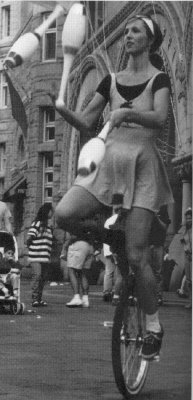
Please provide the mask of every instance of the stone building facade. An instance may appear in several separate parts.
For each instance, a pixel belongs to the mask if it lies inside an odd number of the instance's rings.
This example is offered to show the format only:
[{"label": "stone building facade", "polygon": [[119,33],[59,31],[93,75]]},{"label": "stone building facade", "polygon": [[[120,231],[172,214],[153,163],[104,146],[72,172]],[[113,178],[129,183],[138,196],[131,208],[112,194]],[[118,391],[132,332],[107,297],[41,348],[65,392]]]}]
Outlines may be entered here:
[{"label": "stone building facade", "polygon": [[[79,132],[66,123],[53,109],[51,100],[47,93],[54,88],[59,92],[63,61],[61,38],[66,13],[73,2],[66,2],[66,9],[53,26],[44,35],[37,50],[27,62],[14,69],[6,71],[10,78],[22,101],[26,115],[27,125],[26,130],[13,116],[10,93],[4,75],[3,61],[12,43],[22,35],[33,30],[40,25],[47,14],[53,10],[54,1],[7,1],[0,1],[0,32],[1,87],[0,122],[0,190],[5,200],[9,203],[13,216],[14,227],[19,246],[21,259],[25,254],[24,244],[27,231],[38,209],[44,201],[52,201],[54,206],[71,186],[76,176],[77,160],[80,149],[90,137],[81,137]],[[82,110],[92,98],[99,81],[110,72],[120,71],[127,62],[123,46],[123,33],[126,20],[132,14],[147,13],[155,18],[160,25],[164,38],[160,53],[164,61],[164,70],[169,74],[171,85],[171,104],[166,128],[157,143],[164,160],[176,203],[170,207],[169,212],[172,222],[169,228],[167,242],[170,244],[184,222],[184,212],[192,203],[192,165],[193,93],[193,55],[192,50],[193,36],[192,31],[193,1],[156,1],[152,2],[140,1],[122,1],[92,2],[86,1],[88,23],[85,41],[74,61],[69,80],[68,90],[65,101],[74,110]],[[62,242],[63,233],[56,229],[56,237]],[[4,31],[6,23],[10,25],[6,36]]]}]

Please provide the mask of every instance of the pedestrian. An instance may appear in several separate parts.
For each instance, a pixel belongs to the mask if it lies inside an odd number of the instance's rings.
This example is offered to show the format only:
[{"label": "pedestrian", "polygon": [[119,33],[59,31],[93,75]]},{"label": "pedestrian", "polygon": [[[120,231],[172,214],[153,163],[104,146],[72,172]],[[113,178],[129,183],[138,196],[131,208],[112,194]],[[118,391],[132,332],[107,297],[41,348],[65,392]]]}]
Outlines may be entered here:
[{"label": "pedestrian", "polygon": [[[103,248],[103,252],[105,260],[105,270],[103,288],[103,301],[108,302],[112,302],[112,305],[116,306],[119,300],[121,286],[122,282],[122,278],[121,273],[117,264],[117,260],[116,256],[117,255],[112,253],[110,246],[104,243]],[[105,223],[105,228],[109,229],[109,225],[110,225],[114,224],[118,216],[117,212],[119,211],[115,209],[115,213],[110,218],[109,217]]]},{"label": "pedestrian", "polygon": [[28,232],[27,238],[28,256],[29,261],[32,269],[32,280],[31,284],[32,296],[32,306],[35,307],[47,306],[47,303],[42,300],[42,296],[45,283],[48,278],[50,263],[51,253],[53,241],[53,234],[52,223],[53,209],[51,203],[44,203],[40,208],[35,219],[32,224]]},{"label": "pedestrian", "polygon": [[15,260],[14,256],[15,254],[15,246],[8,243],[4,246],[4,255],[0,260],[0,290],[4,293],[5,297],[6,298],[10,298],[10,296],[15,296],[13,297],[17,299],[19,294],[18,292],[19,286],[20,272],[23,267],[22,266],[19,262]]},{"label": "pedestrian", "polygon": [[[147,333],[142,348],[142,356],[147,359],[151,359],[159,353],[161,347],[163,332],[159,319],[156,294],[156,281],[148,260],[149,247],[148,243],[149,235],[154,216],[162,206],[173,202],[173,198],[164,164],[156,145],[157,138],[164,129],[168,116],[170,101],[170,81],[166,73],[162,72],[151,63],[150,55],[158,50],[162,42],[163,38],[158,24],[148,16],[137,15],[128,17],[124,32],[124,45],[127,56],[127,65],[125,69],[116,73],[112,73],[105,77],[99,85],[93,98],[82,112],[71,111],[66,105],[58,105],[56,109],[65,120],[77,129],[84,135],[94,132],[100,117],[108,102],[110,106],[109,118],[109,132],[106,142],[106,151],[105,156],[100,165],[88,176],[78,176],[73,185],[56,207],[56,219],[59,227],[75,235],[79,231],[95,230],[95,234],[102,238],[103,243],[110,244],[108,230],[104,228],[104,223],[100,228],[91,217],[96,213],[106,214],[106,220],[112,213],[112,207],[119,204],[127,211],[126,224],[126,251],[129,267],[135,272],[139,303],[146,314],[146,327]],[[55,96],[50,92],[51,97],[55,105]]]},{"label": "pedestrian", "polygon": [[0,202],[0,230],[4,230],[12,234],[13,234],[12,224],[11,221],[12,215],[7,204],[5,202],[1,201]]},{"label": "pedestrian", "polygon": [[155,216],[150,234],[150,240],[149,238],[150,243],[151,261],[151,265],[156,278],[157,286],[157,302],[159,306],[164,305],[163,296],[163,271],[164,251],[164,247],[166,236],[167,230],[171,222],[170,218],[168,213],[167,206],[162,206],[158,213]]},{"label": "pedestrian", "polygon": [[192,308],[192,208],[189,207],[186,211],[185,214],[185,229],[182,237],[181,242],[185,255],[185,272],[187,288],[188,292],[189,304],[184,307],[190,309]]},{"label": "pedestrian", "polygon": [[[72,235],[69,240],[65,242],[62,253],[65,258],[65,250],[67,253],[67,265],[69,276],[70,281],[73,292],[73,297],[71,301],[66,304],[67,307],[72,308],[79,307],[83,307],[88,308],[90,305],[88,296],[89,290],[89,284],[88,279],[86,274],[86,270],[90,269],[93,260],[94,252],[94,246],[85,235],[79,236]],[[80,293],[82,290],[82,298],[81,300]]]}]

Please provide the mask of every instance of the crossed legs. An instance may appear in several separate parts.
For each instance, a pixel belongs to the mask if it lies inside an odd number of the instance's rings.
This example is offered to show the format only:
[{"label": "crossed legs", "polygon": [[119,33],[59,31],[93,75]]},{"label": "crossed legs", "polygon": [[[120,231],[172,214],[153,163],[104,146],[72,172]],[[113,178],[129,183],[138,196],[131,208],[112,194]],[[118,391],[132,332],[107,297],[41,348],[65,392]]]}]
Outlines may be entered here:
[{"label": "crossed legs", "polygon": [[55,214],[58,226],[62,229],[73,234],[77,235],[79,232],[92,230],[98,232],[99,224],[94,217],[95,214],[100,214],[100,224],[102,229],[106,220],[111,214],[111,207],[107,207],[102,204],[90,193],[85,189],[79,186],[73,186],[61,200],[56,208]]},{"label": "crossed legs", "polygon": [[[127,213],[126,228],[126,246],[127,258],[129,263],[135,272],[139,299],[140,303],[146,314],[150,315],[157,313],[156,285],[156,281],[153,273],[148,261],[148,255],[149,249],[148,244],[148,240],[154,214],[150,210],[134,207]],[[59,227],[71,233],[77,234],[78,230],[87,229],[99,229],[94,219],[92,219],[93,215],[97,213],[103,213],[106,219],[108,218],[111,208],[106,207],[100,203],[97,199],[84,188],[77,186],[73,186],[63,198],[58,205],[56,209],[56,219]]]}]

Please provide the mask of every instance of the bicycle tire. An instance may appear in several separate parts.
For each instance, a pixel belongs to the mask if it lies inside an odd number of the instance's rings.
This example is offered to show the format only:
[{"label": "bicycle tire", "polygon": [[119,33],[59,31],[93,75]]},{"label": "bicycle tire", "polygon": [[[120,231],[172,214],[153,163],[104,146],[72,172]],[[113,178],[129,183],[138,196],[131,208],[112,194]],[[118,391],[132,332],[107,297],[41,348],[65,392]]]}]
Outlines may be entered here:
[{"label": "bicycle tire", "polygon": [[129,300],[129,292],[128,285],[125,283],[120,300],[120,301],[116,308],[114,317],[112,333],[112,363],[114,376],[117,387],[119,391],[124,397],[128,399],[139,393],[144,385],[147,375],[149,365],[149,361],[144,360],[141,356],[140,353],[143,342],[143,336],[145,333],[145,317],[142,312],[137,303],[137,299],[131,298]]}]

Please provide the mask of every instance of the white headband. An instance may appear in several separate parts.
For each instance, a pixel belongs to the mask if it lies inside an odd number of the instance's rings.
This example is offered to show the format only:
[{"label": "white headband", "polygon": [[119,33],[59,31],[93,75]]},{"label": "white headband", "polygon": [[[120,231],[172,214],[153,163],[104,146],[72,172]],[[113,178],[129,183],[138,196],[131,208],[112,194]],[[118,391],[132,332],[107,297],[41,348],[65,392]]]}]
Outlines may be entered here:
[{"label": "white headband", "polygon": [[140,17],[148,26],[153,35],[154,35],[154,29],[153,22],[149,19],[144,17]]}]

